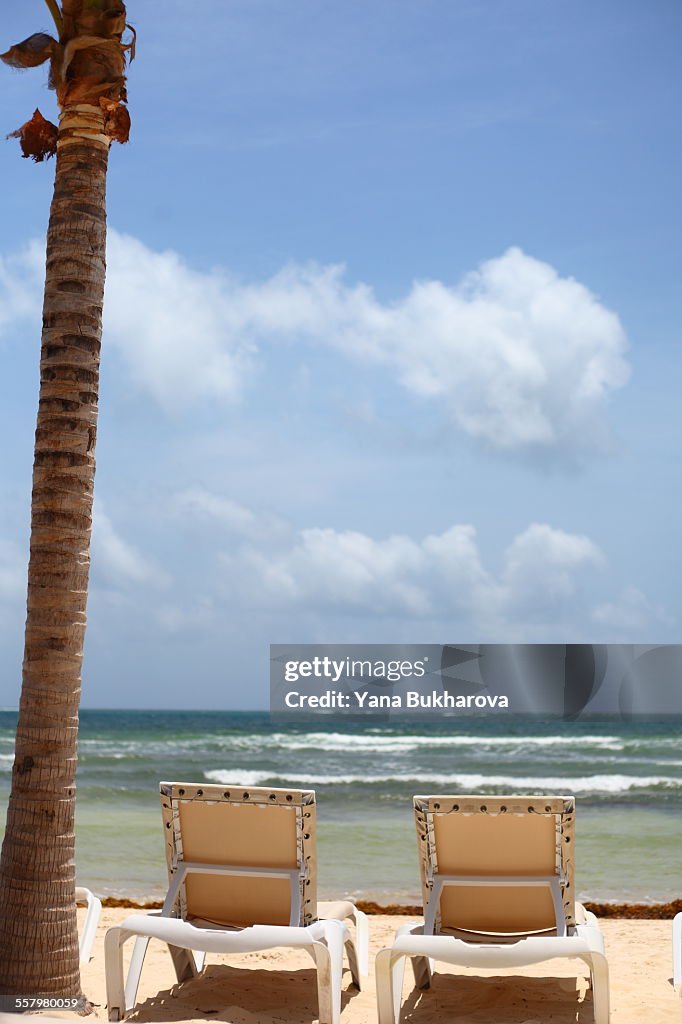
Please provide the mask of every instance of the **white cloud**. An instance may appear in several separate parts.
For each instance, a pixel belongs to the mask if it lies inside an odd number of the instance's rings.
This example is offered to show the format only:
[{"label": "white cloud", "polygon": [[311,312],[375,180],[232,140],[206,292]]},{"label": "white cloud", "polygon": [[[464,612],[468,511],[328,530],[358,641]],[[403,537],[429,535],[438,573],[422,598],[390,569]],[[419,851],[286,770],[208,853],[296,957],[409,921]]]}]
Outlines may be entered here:
[{"label": "white cloud", "polygon": [[[453,287],[437,280],[415,282],[404,298],[384,304],[367,284],[348,284],[343,266],[289,265],[263,282],[247,283],[221,270],[195,271],[175,251],[155,252],[138,239],[109,231],[105,342],[120,354],[133,381],[171,413],[201,400],[234,402],[254,378],[260,355],[272,346],[284,344],[317,345],[342,353],[346,358],[381,365],[405,390],[427,402],[440,402],[454,424],[466,434],[496,448],[509,451],[572,452],[602,447],[608,435],[604,414],[608,396],[627,381],[626,338],[618,318],[582,284],[516,248],[486,262]],[[39,298],[43,249],[36,243],[0,264],[0,328],[35,310]]]},{"label": "white cloud", "polygon": [[642,591],[634,586],[627,586],[616,601],[600,604],[593,610],[592,617],[595,623],[608,627],[627,637],[630,642],[635,642],[635,637],[639,640],[649,640],[652,636],[648,632],[656,624],[670,625],[673,621],[661,607],[651,603]]},{"label": "white cloud", "polygon": [[250,532],[253,528],[257,518],[252,511],[236,501],[217,494],[201,487],[191,487],[177,494],[175,498],[175,504],[178,511],[182,514],[202,522],[213,522],[235,532]]},{"label": "white cloud", "polygon": [[404,301],[392,310],[380,333],[380,345],[397,368],[405,385],[417,393],[444,397],[457,424],[469,434],[502,449],[591,446],[590,432],[599,426],[604,397],[627,381],[626,338],[617,317],[598,302],[585,286],[572,279],[561,278],[552,267],[512,247],[501,257],[486,262],[454,289],[437,282],[417,283]]},{"label": "white cloud", "polygon": [[561,611],[562,605],[575,594],[584,571],[604,565],[603,554],[589,538],[554,529],[545,524],[533,524],[512,540],[505,553],[501,570],[497,575],[484,566],[473,525],[456,525],[442,533],[415,540],[399,534],[378,541],[361,532],[314,528],[300,531],[289,549],[267,552],[248,546],[235,556],[223,556],[223,562],[248,589],[252,601],[271,607],[299,607],[311,611],[332,609],[338,612],[423,617],[446,621],[457,617],[489,630],[524,621],[545,620]]},{"label": "white cloud", "polygon": [[312,343],[337,350],[352,358],[384,365],[406,390],[427,400],[442,400],[455,424],[469,435],[500,449],[569,449],[598,447],[605,435],[603,417],[605,398],[627,381],[626,339],[619,321],[582,283],[559,276],[555,269],[515,248],[481,265],[454,288],[435,280],[415,283],[403,300],[382,304],[366,284],[347,284],[341,266],[289,265],[264,282],[247,284],[219,271],[198,274],[173,252],[155,253],[137,240],[111,231],[106,326],[108,339],[121,351],[135,380],[169,408],[203,397],[236,399],[253,371],[255,354],[276,343]]},{"label": "white cloud", "polygon": [[99,579],[114,587],[128,587],[134,585],[149,585],[155,587],[166,587],[171,581],[169,574],[157,566],[153,560],[145,556],[118,533],[109,517],[100,507],[96,505],[93,516],[93,527],[91,544],[93,573]]},{"label": "white cloud", "polygon": [[289,536],[291,531],[290,527],[282,518],[262,510],[257,514],[239,502],[200,486],[194,486],[177,493],[173,501],[173,510],[181,519],[191,524],[199,524],[203,527],[215,527],[223,534],[227,532],[255,541],[259,539]]},{"label": "white cloud", "polygon": [[109,234],[107,258],[108,265],[104,319],[105,337],[122,355],[133,379],[169,411],[202,398],[234,400],[239,394],[251,366],[252,345],[233,316],[231,280],[219,272],[202,273],[193,270],[173,251],[155,252],[140,241],[112,230]]},{"label": "white cloud", "polygon": [[573,534],[551,527],[546,524],[534,523],[514,539],[506,552],[501,582],[508,593],[510,601],[522,606],[524,599],[532,606],[540,600],[555,604],[571,596],[575,589],[575,569],[580,566],[602,567],[606,560],[597,545],[584,535]]},{"label": "white cloud", "polygon": [[44,277],[45,255],[45,245],[33,240],[11,256],[0,256],[0,338],[8,333],[18,321],[33,319],[38,325],[40,321],[42,285]]},{"label": "white cloud", "polygon": [[370,610],[380,613],[395,609],[420,615],[428,611],[428,597],[421,585],[420,578],[425,561],[422,547],[406,537],[394,536],[379,542],[359,532],[313,528],[302,530],[295,545],[288,551],[274,556],[250,549],[244,553],[244,559],[269,597],[277,602],[317,605],[355,610]]}]

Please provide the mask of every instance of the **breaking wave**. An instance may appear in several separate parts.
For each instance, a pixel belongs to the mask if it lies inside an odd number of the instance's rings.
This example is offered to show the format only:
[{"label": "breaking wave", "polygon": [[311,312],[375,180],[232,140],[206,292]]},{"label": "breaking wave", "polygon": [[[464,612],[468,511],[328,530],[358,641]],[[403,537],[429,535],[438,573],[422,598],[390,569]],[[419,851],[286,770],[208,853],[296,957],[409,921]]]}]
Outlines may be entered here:
[{"label": "breaking wave", "polygon": [[318,775],[293,773],[285,775],[266,771],[246,771],[235,770],[211,770],[204,773],[206,780],[223,785],[242,786],[278,785],[315,786],[376,785],[404,785],[411,783],[435,787],[457,787],[460,791],[475,792],[486,792],[494,790],[510,790],[524,792],[590,793],[615,794],[636,790],[665,789],[682,789],[682,780],[664,776],[648,776],[638,777],[619,774],[573,777],[517,777],[471,773],[454,773],[450,774],[410,772],[379,775]]}]

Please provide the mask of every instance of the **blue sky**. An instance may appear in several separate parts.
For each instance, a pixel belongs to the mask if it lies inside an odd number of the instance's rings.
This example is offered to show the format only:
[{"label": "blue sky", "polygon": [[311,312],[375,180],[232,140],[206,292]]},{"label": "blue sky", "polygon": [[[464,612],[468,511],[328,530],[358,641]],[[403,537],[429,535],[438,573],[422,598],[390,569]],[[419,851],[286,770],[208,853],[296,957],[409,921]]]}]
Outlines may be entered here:
[{"label": "blue sky", "polygon": [[[680,8],[676,3],[404,0],[357,2],[208,2],[196,5],[129,0],[129,17],[138,30],[138,56],[129,73],[132,143],[112,149],[109,179],[110,252],[102,372],[96,511],[83,703],[87,706],[265,707],[269,642],[677,642],[680,638],[680,244]],[[8,443],[0,454],[0,704],[15,705],[19,691],[43,252],[54,168],[23,161],[10,141],[0,147],[0,360],[0,420]],[[35,109],[55,116],[42,69],[22,74],[4,69],[0,105],[0,132],[10,132]],[[50,24],[38,0],[4,15],[7,45]]]}]

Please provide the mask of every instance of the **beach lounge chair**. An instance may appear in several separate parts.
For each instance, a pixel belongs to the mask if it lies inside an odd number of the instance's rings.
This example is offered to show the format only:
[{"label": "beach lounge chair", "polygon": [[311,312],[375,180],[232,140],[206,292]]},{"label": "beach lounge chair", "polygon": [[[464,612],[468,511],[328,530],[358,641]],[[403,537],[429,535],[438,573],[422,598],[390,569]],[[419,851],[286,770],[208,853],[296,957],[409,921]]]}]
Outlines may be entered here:
[{"label": "beach lounge chair", "polygon": [[85,919],[79,942],[79,958],[81,965],[87,964],[91,957],[92,948],[96,934],[101,912],[101,900],[85,887],[76,887],[76,905],[87,907]]},{"label": "beach lounge chair", "polygon": [[392,947],[381,950],[375,958],[379,1024],[396,1024],[399,1020],[405,957],[411,958],[417,987],[430,988],[432,960],[475,969],[517,968],[558,957],[578,957],[590,968],[596,1024],[607,1024],[609,1017],[608,969],[602,936],[595,917],[574,901],[573,877],[575,803],[573,797],[503,796],[418,796],[414,798],[424,910],[424,925],[399,928]]},{"label": "beach lounge chair", "polygon": [[[200,974],[206,953],[239,954],[284,946],[306,949],[316,964],[320,1024],[338,1024],[340,1016],[343,952],[345,947],[353,981],[359,989],[359,972],[367,974],[367,918],[349,902],[318,903],[316,893],[316,793],[309,791],[175,783],[160,783],[169,885],[162,911],[145,915],[133,914],[105,934],[105,964],[109,1020],[119,1020],[134,1006],[142,965],[150,937],[167,942],[179,982]],[[124,983],[122,951],[125,941],[136,936],[127,979]],[[357,948],[345,921],[349,918],[355,921]]]},{"label": "beach lounge chair", "polygon": [[682,998],[682,911],[675,916],[673,923],[673,979],[674,991]]}]

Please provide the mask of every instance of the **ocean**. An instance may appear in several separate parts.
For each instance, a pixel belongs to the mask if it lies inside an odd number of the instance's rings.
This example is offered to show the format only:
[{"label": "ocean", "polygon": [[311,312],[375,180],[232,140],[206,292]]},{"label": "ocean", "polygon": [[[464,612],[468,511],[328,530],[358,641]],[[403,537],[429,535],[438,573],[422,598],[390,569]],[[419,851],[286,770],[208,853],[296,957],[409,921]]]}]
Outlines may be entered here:
[{"label": "ocean", "polygon": [[[570,793],[577,797],[576,889],[582,899],[657,903],[679,897],[682,875],[682,723],[678,720],[627,721],[604,718],[574,721],[476,717],[401,723],[352,722],[322,716],[309,723],[271,722],[267,712],[82,710],[81,715],[77,824],[77,881],[101,894],[144,899],[159,898],[165,890],[165,866],[158,797],[159,780],[315,788],[318,799],[319,890],[322,898],[348,895],[380,902],[419,902],[418,872],[411,800],[414,793]],[[0,812],[3,825],[9,789],[16,712],[0,711]]]}]

